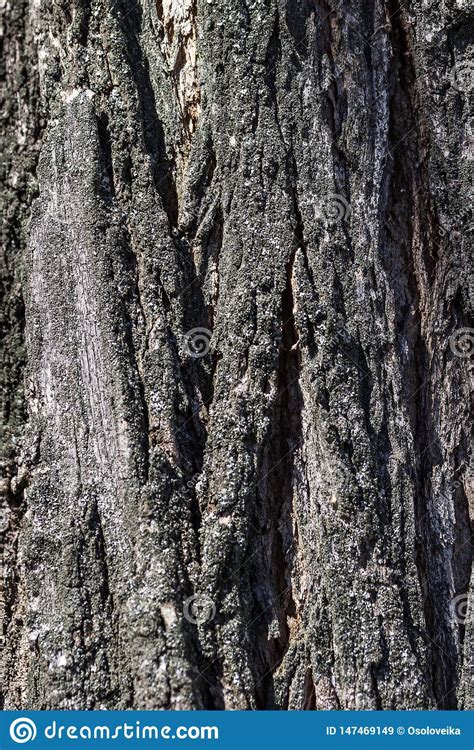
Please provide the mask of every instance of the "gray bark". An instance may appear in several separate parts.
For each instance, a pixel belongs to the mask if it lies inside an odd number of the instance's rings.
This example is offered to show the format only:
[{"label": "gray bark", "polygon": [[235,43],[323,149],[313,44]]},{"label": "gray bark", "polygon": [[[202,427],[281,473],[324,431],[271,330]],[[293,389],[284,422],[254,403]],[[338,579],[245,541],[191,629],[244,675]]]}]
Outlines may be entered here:
[{"label": "gray bark", "polygon": [[[468,2],[457,0],[401,3],[396,0],[138,0],[13,0],[4,7],[7,106],[3,339],[2,535],[3,707],[10,708],[444,709],[470,706],[467,667],[472,640],[468,625],[471,566],[469,443],[470,359],[468,252],[470,171],[468,109],[473,61]],[[186,334],[206,328],[200,339]]]}]

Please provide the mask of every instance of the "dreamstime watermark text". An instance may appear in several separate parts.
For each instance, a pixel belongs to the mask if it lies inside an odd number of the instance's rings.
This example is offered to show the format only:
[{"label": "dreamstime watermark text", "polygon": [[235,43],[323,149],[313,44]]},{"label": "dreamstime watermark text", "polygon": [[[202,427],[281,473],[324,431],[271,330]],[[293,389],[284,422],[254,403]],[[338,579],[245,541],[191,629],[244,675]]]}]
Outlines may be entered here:
[{"label": "dreamstime watermark text", "polygon": [[58,723],[55,719],[42,730],[38,730],[34,721],[26,716],[14,720],[10,726],[10,737],[16,744],[23,744],[33,741],[42,733],[42,738],[48,740],[122,740],[217,740],[219,736],[219,727],[213,726],[181,725],[174,727],[167,725],[160,726],[151,724],[144,724],[138,720],[133,722],[114,725],[103,725],[85,724],[79,725]]}]

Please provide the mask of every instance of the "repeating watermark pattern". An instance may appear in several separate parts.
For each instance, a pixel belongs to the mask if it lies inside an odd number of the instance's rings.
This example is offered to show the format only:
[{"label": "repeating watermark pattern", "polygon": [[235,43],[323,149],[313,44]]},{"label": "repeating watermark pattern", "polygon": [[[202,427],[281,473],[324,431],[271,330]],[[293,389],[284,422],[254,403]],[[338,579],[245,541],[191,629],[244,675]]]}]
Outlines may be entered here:
[{"label": "repeating watermark pattern", "polygon": [[5,537],[8,527],[8,519],[5,511],[0,511],[0,531],[1,535],[0,540],[0,673],[4,671],[6,652],[6,632],[7,610],[5,596],[5,577],[6,573],[5,556]]},{"label": "repeating watermark pattern", "polygon": [[472,361],[471,361],[466,364],[467,375],[469,388],[470,392],[474,393],[474,362]]},{"label": "repeating watermark pattern", "polygon": [[32,741],[36,738],[37,730],[35,723],[30,719],[26,717],[20,717],[12,722],[10,726],[10,736],[13,741],[17,743],[22,744]]},{"label": "repeating watermark pattern", "polygon": [[212,331],[206,328],[197,327],[187,332],[184,337],[184,348],[186,353],[191,357],[195,359],[205,357],[209,352],[211,348],[212,338]]},{"label": "repeating watermark pattern", "polygon": [[192,477],[186,483],[186,487],[189,489],[194,489],[200,477],[200,474],[197,474]]},{"label": "repeating watermark pattern", "polygon": [[198,220],[202,209],[199,205],[198,207],[189,208],[184,211],[182,215],[180,220],[179,225],[185,227],[189,225],[193,222]]},{"label": "repeating watermark pattern", "polygon": [[346,321],[339,317],[336,323],[336,334],[341,341],[348,341],[351,339],[351,335],[346,325]]},{"label": "repeating watermark pattern", "polygon": [[351,209],[347,200],[340,194],[334,193],[326,196],[315,208],[315,217],[331,225],[337,224],[348,218]]},{"label": "repeating watermark pattern", "polygon": [[466,60],[460,62],[453,66],[450,72],[450,82],[452,87],[456,90],[465,93],[469,93],[474,88],[474,61],[470,60]]},{"label": "repeating watermark pattern", "polygon": [[461,625],[465,624],[469,602],[469,598],[467,594],[462,594],[457,596],[453,599],[451,603],[453,608],[454,614],[454,618],[457,623]]},{"label": "repeating watermark pattern", "polygon": [[474,353],[474,329],[465,327],[457,330],[450,336],[450,348],[455,356],[463,358],[470,358]]},{"label": "repeating watermark pattern", "polygon": [[190,623],[201,625],[212,621],[216,614],[216,608],[215,604],[211,598],[205,594],[195,594],[184,601],[183,612],[184,616]]},{"label": "repeating watermark pattern", "polygon": [[[336,225],[347,219],[351,211],[350,205],[343,195],[335,193],[327,196],[315,209],[316,217],[329,225]],[[196,594],[185,600],[183,607],[184,617],[193,624],[202,624],[212,621],[216,614],[216,606],[212,599],[205,594]],[[184,337],[184,347],[187,355],[194,359],[204,358],[212,348],[212,330],[198,327],[187,332]],[[450,338],[450,347],[456,357],[468,358],[473,354],[474,328],[460,328]],[[10,735],[13,741],[21,744],[34,740],[37,732],[34,722],[27,718],[20,718],[10,724]],[[451,72],[451,84],[457,91],[471,91],[473,74],[472,62],[454,66]],[[452,599],[456,622],[465,623],[469,599],[465,593]],[[63,217],[61,210],[53,203],[49,203],[51,219],[57,223],[66,226],[70,224],[70,219]],[[342,339],[347,338],[350,334],[341,321],[336,334]],[[333,477],[340,483],[344,482],[346,475],[338,468],[332,470]],[[199,474],[187,482],[187,488],[195,487]],[[363,53],[363,47],[354,49],[357,56]],[[397,733],[402,734],[405,730],[400,728]],[[193,213],[189,216],[193,219]]]},{"label": "repeating watermark pattern", "polygon": [[447,479],[440,487],[432,487],[429,495],[429,499],[431,503],[437,506],[441,503],[448,507],[450,507],[459,493],[463,493],[468,494],[474,492],[474,466],[470,465],[463,461],[460,465],[456,467],[454,471],[458,478],[454,479]]}]

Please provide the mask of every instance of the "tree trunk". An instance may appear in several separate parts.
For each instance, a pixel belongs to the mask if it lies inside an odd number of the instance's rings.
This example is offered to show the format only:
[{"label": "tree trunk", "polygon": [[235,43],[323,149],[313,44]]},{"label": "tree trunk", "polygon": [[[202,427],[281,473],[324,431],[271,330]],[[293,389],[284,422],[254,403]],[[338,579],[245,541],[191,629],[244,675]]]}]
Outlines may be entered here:
[{"label": "tree trunk", "polygon": [[467,664],[472,641],[467,624],[471,567],[468,448],[472,331],[469,326],[468,254],[469,204],[468,107],[471,69],[468,2],[412,0],[410,8],[391,0],[144,0],[6,0],[5,14],[7,217],[4,261],[3,350],[2,527],[3,707],[13,709],[419,709],[468,707]]}]

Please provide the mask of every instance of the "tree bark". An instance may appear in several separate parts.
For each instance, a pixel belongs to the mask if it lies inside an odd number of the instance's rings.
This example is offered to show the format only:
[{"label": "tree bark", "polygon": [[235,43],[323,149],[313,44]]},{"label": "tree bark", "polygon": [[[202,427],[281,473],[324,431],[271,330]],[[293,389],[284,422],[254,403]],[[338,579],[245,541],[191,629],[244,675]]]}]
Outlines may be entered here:
[{"label": "tree bark", "polygon": [[7,0],[5,9],[6,157],[3,341],[2,535],[3,707],[13,709],[445,709],[470,707],[467,668],[473,640],[468,626],[471,567],[469,409],[472,388],[468,237],[470,182],[468,108],[473,63],[468,2],[314,0]]}]

